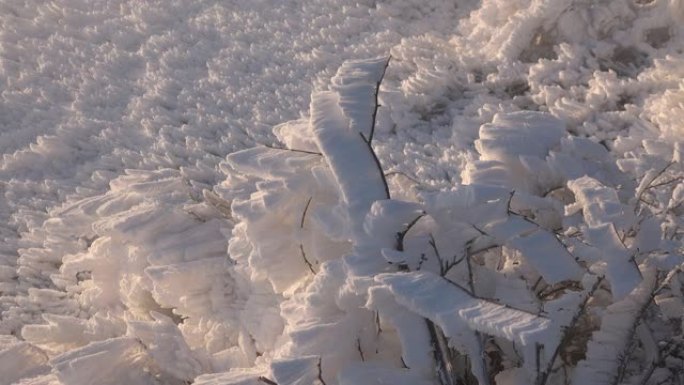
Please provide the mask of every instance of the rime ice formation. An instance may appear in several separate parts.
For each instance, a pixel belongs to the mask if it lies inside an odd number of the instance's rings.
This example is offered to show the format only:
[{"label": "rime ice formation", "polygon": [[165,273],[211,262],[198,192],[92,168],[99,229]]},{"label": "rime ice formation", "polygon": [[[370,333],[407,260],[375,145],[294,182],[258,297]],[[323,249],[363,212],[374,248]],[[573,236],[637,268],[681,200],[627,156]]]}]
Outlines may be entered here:
[{"label": "rime ice formation", "polygon": [[414,384],[521,385],[678,383],[682,378],[684,175],[684,4],[675,0],[315,1],[79,2],[0,3],[0,384],[47,385],[105,384],[290,385]]}]

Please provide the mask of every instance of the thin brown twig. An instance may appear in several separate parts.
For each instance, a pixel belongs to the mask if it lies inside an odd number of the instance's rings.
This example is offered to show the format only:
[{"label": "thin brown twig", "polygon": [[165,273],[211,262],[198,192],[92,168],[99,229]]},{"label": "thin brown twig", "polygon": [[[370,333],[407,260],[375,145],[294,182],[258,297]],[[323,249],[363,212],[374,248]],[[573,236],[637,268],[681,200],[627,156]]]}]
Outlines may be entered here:
[{"label": "thin brown twig", "polygon": [[404,251],[404,241],[405,237],[407,234],[419,220],[425,216],[426,216],[426,212],[422,212],[422,213],[410,222],[409,222],[405,228],[405,229],[400,232],[397,233],[397,240],[396,249],[399,251]]},{"label": "thin brown twig", "polygon": [[[640,191],[639,192],[637,196],[637,201],[640,201],[646,204],[651,206],[653,204],[650,204],[641,198],[646,190],[649,189],[652,184],[662,175],[673,165],[676,163],[673,161],[671,161],[653,176],[645,187]],[[638,211],[638,205],[635,205],[634,210],[635,215]]]},{"label": "thin brown twig", "polygon": [[421,184],[420,181],[404,172],[396,170],[394,171],[392,171],[385,173],[386,178],[387,177],[396,175],[400,175],[403,176],[408,179],[414,183],[419,185]]},{"label": "thin brown twig", "polygon": [[322,156],[323,154],[319,152],[310,151],[306,150],[296,149],[285,148],[277,147],[265,144],[261,145],[270,149],[285,151],[295,152],[299,153],[303,153],[307,154],[314,155]]},{"label": "thin brown twig", "polygon": [[264,376],[260,376],[259,378],[258,376],[258,381],[262,382],[268,385],[278,385],[275,381],[271,380]]},{"label": "thin brown twig", "polygon": [[318,379],[321,383],[323,385],[327,385],[322,376],[322,359],[320,356],[317,364],[318,372]]},{"label": "thin brown twig", "polygon": [[381,163],[370,142],[365,137],[360,131],[359,134],[368,147],[369,151],[371,154],[376,165],[384,186],[385,192],[385,198],[390,200],[390,193],[389,188]]},{"label": "thin brown twig", "polygon": [[669,180],[655,184],[650,185],[647,189],[651,189],[667,185],[684,180],[684,177],[676,177]]},{"label": "thin brown twig", "polygon": [[359,337],[358,336],[356,340],[357,344],[357,349],[358,351],[362,362],[365,362],[365,356],[362,349],[361,345],[361,341]]},{"label": "thin brown twig", "polygon": [[371,128],[369,134],[368,143],[370,144],[373,138],[376,125],[376,121],[378,109],[380,105],[378,100],[380,87],[382,81],[384,77],[390,61],[391,59],[391,54],[387,59],[380,78],[377,83],[376,86],[374,98],[375,102],[374,109],[371,120]]},{"label": "thin brown twig", "polygon": [[439,264],[440,272],[440,276],[445,276],[444,268],[444,264],[440,253],[438,249],[437,248],[435,239],[432,233],[429,234],[430,241],[429,239],[428,243],[432,248]]},{"label": "thin brown twig", "polygon": [[304,250],[303,244],[299,244],[301,255],[305,263],[309,269],[311,273],[315,275],[316,273],[311,263],[308,259]]},{"label": "thin brown twig", "polygon": [[302,214],[300,222],[300,229],[303,229],[304,227],[305,220],[306,216],[308,210],[313,197],[309,197]]},{"label": "thin brown twig", "polygon": [[[308,259],[305,252],[304,248],[303,243],[300,243],[299,246],[302,258],[312,274],[316,274],[312,264],[311,263]],[[302,214],[300,222],[300,229],[304,228],[305,221],[307,212],[313,197],[309,197]]]}]

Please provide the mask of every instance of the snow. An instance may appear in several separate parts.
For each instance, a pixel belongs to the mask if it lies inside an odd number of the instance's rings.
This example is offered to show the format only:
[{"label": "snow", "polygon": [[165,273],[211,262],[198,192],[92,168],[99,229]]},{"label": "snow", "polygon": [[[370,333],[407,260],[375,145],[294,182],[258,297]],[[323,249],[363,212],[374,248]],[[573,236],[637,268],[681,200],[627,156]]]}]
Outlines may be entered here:
[{"label": "snow", "polygon": [[[415,273],[417,274],[385,275],[377,277],[383,284],[388,285],[391,291],[395,294],[398,301],[418,313],[439,323],[442,328],[449,337],[451,330],[457,330],[461,328],[460,323],[465,322],[475,330],[513,340],[523,345],[528,345],[533,338],[534,333],[543,333],[549,326],[549,321],[545,318],[475,298],[464,289],[454,285],[448,281],[427,273]],[[504,325],[497,325],[502,319]],[[450,325],[449,322],[454,322],[454,326]]]},{"label": "snow", "polygon": [[428,330],[424,326],[426,321],[417,314],[409,311],[399,304],[393,297],[391,290],[386,287],[372,288],[369,294],[369,299],[366,305],[368,308],[382,313],[384,318],[397,330],[402,347],[403,352],[402,359],[406,366],[424,375],[429,374],[433,369],[433,363],[431,357],[431,353]]},{"label": "snow", "polygon": [[[389,197],[385,187],[384,177],[381,170],[376,163],[369,149],[368,139],[362,136],[363,131],[369,131],[366,125],[362,130],[358,130],[352,120],[345,116],[341,106],[341,95],[337,95],[331,92],[321,92],[312,95],[311,114],[313,133],[321,150],[328,161],[332,172],[341,189],[342,196],[348,209],[350,218],[363,218],[363,213],[367,212],[374,201]],[[351,231],[357,234],[361,232],[362,223],[358,222],[352,225]],[[358,183],[353,182],[359,177]],[[372,116],[367,114],[367,119]]]},{"label": "snow", "polygon": [[150,358],[145,352],[142,343],[134,338],[126,337],[119,337],[93,343],[85,347],[57,356],[51,360],[51,365],[58,378],[62,383],[79,384],[90,384],[94,383],[109,384],[115,384],[121,381],[133,384],[142,384],[149,383],[155,374],[145,371],[146,363]]},{"label": "snow", "polygon": [[312,356],[289,360],[284,360],[276,362],[272,365],[272,371],[274,380],[278,383],[284,383],[302,385],[314,383],[318,377],[318,370],[319,358],[316,356]]},{"label": "snow", "polygon": [[11,384],[23,378],[33,377],[42,373],[48,370],[47,361],[47,357],[44,352],[32,345],[26,342],[18,340],[15,336],[5,335],[0,340],[0,362],[2,362],[1,371],[6,374],[3,379],[4,383]]},{"label": "snow", "polygon": [[0,384],[69,385],[84,384],[431,384],[462,383],[499,384],[630,383],[675,383],[681,360],[681,286],[683,208],[684,2],[665,0],[469,0],[165,1],[33,1],[0,3]]}]

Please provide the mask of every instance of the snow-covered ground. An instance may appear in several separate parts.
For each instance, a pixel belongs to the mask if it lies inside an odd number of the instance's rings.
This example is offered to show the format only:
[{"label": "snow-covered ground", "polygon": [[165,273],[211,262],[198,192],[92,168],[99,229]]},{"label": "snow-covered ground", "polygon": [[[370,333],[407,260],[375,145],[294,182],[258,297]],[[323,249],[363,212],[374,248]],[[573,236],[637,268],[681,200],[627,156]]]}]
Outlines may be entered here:
[{"label": "snow-covered ground", "polygon": [[684,2],[677,0],[487,0],[85,1],[0,1],[0,384],[373,384],[561,384],[678,383],[684,381],[681,273],[684,199]]}]

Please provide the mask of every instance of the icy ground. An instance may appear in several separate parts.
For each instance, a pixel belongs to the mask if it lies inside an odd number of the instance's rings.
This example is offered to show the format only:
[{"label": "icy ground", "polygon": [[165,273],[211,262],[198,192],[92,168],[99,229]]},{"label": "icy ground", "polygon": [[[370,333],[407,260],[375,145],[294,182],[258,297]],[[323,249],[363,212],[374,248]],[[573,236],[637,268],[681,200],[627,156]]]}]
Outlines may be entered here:
[{"label": "icy ground", "polygon": [[[652,384],[682,381],[682,318],[681,274],[684,197],[684,0],[497,0],[127,1],[0,1],[0,384],[303,384],[446,384],[456,380],[482,384]],[[586,327],[573,350],[563,330],[579,330]],[[439,366],[452,351],[455,368]]]}]

